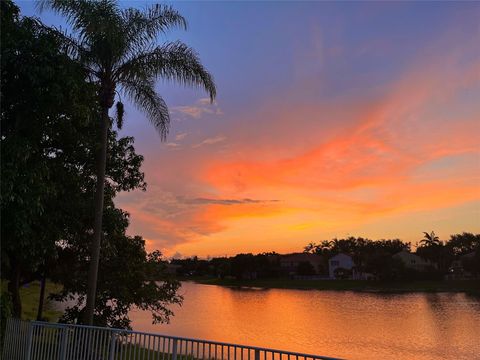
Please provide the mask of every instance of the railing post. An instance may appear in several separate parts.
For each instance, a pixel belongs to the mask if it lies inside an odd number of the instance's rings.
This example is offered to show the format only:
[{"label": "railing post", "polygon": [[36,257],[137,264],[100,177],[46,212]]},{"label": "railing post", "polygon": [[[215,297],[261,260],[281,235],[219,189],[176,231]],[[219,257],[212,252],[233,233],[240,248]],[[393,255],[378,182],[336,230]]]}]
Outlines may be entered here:
[{"label": "railing post", "polygon": [[260,350],[256,349],[255,350],[255,360],[260,360]]},{"label": "railing post", "polygon": [[67,328],[66,326],[61,329],[61,335],[60,354],[60,360],[64,360],[66,359],[67,349],[67,345],[68,335],[67,330],[68,332],[68,326]]},{"label": "railing post", "polygon": [[111,337],[109,355],[109,360],[114,360],[115,358],[116,352],[116,348],[117,332],[115,331],[111,331]]},{"label": "railing post", "polygon": [[30,360],[31,358],[32,347],[33,339],[33,334],[34,324],[31,322],[29,322],[29,328],[27,338],[27,347],[26,356],[26,360]]},{"label": "railing post", "polygon": [[177,349],[178,339],[174,339],[172,350],[172,359],[170,360],[176,360],[177,358]]}]

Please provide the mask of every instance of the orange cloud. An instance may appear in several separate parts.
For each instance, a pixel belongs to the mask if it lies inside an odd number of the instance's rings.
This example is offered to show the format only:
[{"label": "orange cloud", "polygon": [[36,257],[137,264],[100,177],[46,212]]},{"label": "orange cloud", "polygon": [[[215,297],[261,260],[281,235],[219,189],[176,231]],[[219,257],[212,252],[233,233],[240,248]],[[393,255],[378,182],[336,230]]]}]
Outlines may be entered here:
[{"label": "orange cloud", "polygon": [[[349,229],[358,230],[377,223],[376,233],[388,232],[389,221],[382,224],[382,219],[409,218],[413,228],[420,215],[447,208],[443,216],[454,217],[452,212],[464,211],[467,219],[472,208],[465,205],[480,201],[480,143],[478,135],[480,131],[480,68],[478,63],[460,64],[458,52],[453,52],[439,60],[424,59],[390,85],[355,96],[338,97],[325,103],[284,101],[284,96],[277,94],[271,101],[255,111],[240,115],[214,134],[224,134],[221,139],[210,135],[206,144],[228,140],[229,147],[219,152],[214,147],[204,146],[198,149],[188,146],[161,158],[162,166],[146,170],[163,187],[152,189],[140,200],[125,196],[122,201],[132,214],[134,231],[145,235],[152,245],[189,254],[212,255],[242,251],[297,251],[306,243],[320,238],[345,234]],[[470,232],[480,230],[479,225],[471,224]],[[393,236],[410,236],[406,231]],[[301,86],[289,91],[302,92]]]}]

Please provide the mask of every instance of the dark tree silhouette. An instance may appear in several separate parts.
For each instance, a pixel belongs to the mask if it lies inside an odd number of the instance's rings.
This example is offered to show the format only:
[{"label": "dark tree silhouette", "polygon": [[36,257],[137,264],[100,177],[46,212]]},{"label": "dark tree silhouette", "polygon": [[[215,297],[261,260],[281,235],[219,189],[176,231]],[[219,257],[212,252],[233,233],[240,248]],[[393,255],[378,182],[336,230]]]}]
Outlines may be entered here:
[{"label": "dark tree silhouette", "polygon": [[[178,41],[157,45],[157,36],[174,27],[187,28],[187,21],[175,10],[171,6],[155,5],[143,11],[132,8],[121,9],[115,0],[43,0],[39,2],[40,9],[49,8],[65,17],[73,31],[73,36],[63,34],[64,45],[69,55],[82,64],[90,80],[98,86],[98,104],[101,108],[97,163],[97,182],[95,200],[94,236],[91,248],[91,264],[89,270],[85,323],[92,324],[95,302],[102,231],[102,219],[104,199],[105,173],[108,130],[110,126],[109,110],[113,107],[118,89],[131,99],[133,103],[146,113],[152,123],[159,132],[163,141],[168,133],[170,120],[167,106],[164,100],[156,93],[154,85],[157,78],[175,81],[185,85],[204,88],[209,94],[212,102],[216,95],[216,88],[212,77],[202,65],[195,51],[183,43]],[[116,101],[116,121],[119,128],[123,125],[124,106],[122,102]]]},{"label": "dark tree silhouette", "polygon": [[425,232],[424,231],[424,236],[422,240],[419,242],[424,246],[437,246],[441,244],[441,243],[438,236],[437,237],[434,231],[429,232],[431,233]]}]

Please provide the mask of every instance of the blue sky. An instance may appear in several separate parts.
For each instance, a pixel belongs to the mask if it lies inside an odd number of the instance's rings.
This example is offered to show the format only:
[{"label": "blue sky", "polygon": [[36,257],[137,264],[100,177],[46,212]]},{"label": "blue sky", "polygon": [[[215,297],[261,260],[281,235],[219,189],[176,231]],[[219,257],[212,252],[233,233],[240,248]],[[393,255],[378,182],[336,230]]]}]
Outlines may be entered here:
[{"label": "blue sky", "polygon": [[[151,248],[159,248],[168,253],[211,255],[249,251],[298,251],[308,242],[349,234],[376,238],[397,237],[414,242],[426,231],[436,230],[443,238],[458,231],[480,231],[480,138],[480,84],[480,3],[471,2],[205,2],[171,2],[189,21],[189,31],[173,31],[160,41],[180,39],[197,50],[203,62],[216,79],[219,94],[215,104],[207,104],[203,92],[160,82],[157,89],[170,106],[172,121],[171,135],[166,143],[161,143],[142,113],[128,105],[124,134],[135,136],[137,150],[145,156],[145,170],[149,187],[147,192],[122,194],[117,203],[132,214],[131,232],[143,235]],[[39,15],[33,2],[19,2],[23,15],[38,15],[47,24],[62,25],[61,19],[47,12]],[[144,7],[152,3],[145,1],[121,2],[122,6]],[[223,206],[219,200],[243,200],[256,200]]]}]

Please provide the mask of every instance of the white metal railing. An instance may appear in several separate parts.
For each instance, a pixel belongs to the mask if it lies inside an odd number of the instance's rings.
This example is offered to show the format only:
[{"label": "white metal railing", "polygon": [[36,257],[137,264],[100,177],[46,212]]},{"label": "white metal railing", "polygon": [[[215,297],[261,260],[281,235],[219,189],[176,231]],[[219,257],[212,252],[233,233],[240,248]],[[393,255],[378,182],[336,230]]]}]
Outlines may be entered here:
[{"label": "white metal railing", "polygon": [[17,319],[8,319],[6,326],[5,338],[2,359],[7,360],[173,360],[197,360],[201,359],[214,360],[305,360],[336,359],[329,357],[227,343],[178,337],[126,330],[91,326],[22,321]]}]

